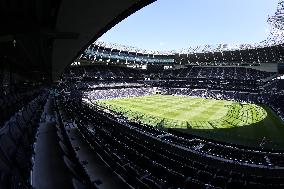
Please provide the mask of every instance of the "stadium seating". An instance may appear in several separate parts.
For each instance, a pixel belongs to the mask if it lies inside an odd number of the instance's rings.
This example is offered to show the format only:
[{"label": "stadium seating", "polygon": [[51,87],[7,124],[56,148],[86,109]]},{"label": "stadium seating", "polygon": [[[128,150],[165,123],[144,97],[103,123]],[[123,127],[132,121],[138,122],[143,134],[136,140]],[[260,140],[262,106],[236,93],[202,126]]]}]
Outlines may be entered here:
[{"label": "stadium seating", "polygon": [[[71,144],[76,139],[69,135],[68,131],[63,122],[57,109],[54,105],[55,102],[52,96],[49,97],[45,105],[37,133],[36,141],[34,145],[34,149],[35,153],[33,157],[34,161],[32,171],[32,188],[72,188],[76,189],[87,188],[97,188],[90,180],[84,169],[79,162],[76,152],[78,147]],[[72,123],[68,123],[68,125]]]},{"label": "stadium seating", "polygon": [[1,129],[0,132],[0,149],[1,153],[0,158],[1,162],[0,175],[1,173],[0,188],[11,188],[15,189],[26,188],[30,188],[30,172],[32,168],[32,163],[33,143],[35,139],[35,133],[37,129],[41,114],[43,105],[47,96],[47,91],[41,91],[37,97],[26,105],[23,109],[19,111],[9,119]]},{"label": "stadium seating", "polygon": [[[242,102],[246,102],[266,104],[274,110],[283,121],[284,113],[283,108],[279,102],[283,102],[283,93],[274,89],[277,88],[277,80],[271,80],[271,78],[275,77],[275,73],[256,70],[252,68],[234,67],[214,67],[190,66],[186,68],[168,70],[164,70],[160,72],[154,72],[123,67],[121,66],[100,66],[75,66],[66,71],[65,75],[67,80],[76,76],[68,74],[73,71],[84,82],[77,82],[77,89],[90,90],[85,95],[91,99],[101,99],[132,96],[136,96],[140,94],[133,94],[140,89],[137,88],[158,87],[163,94],[194,96],[208,98],[231,100]],[[96,73],[96,77],[91,78],[85,77],[83,73],[88,73]],[[110,72],[112,76],[106,77],[100,73]],[[152,79],[149,81],[144,79],[148,78]],[[94,89],[91,93],[90,89]],[[77,70],[84,70],[82,71],[75,71]]]},{"label": "stadium seating", "polygon": [[0,118],[0,127],[2,127],[5,122],[16,112],[18,111],[26,105],[27,103],[28,102],[35,98],[39,93],[37,89],[33,89],[33,90],[23,92],[15,93],[9,93],[0,95],[0,111],[2,112]]},{"label": "stadium seating", "polygon": [[[102,158],[107,165],[130,185],[136,188],[205,188],[283,188],[284,171],[280,168],[284,166],[282,159],[284,155],[280,152],[259,151],[256,149],[247,149],[243,147],[235,145],[231,145],[184,134],[178,132],[170,131],[171,135],[167,135],[166,132],[145,126],[142,127],[136,123],[122,121],[111,114],[90,108],[87,104],[77,102],[67,97],[60,97],[58,100],[58,106],[65,112],[66,116],[75,120],[76,127],[88,143]],[[202,148],[197,148],[201,144]]]},{"label": "stadium seating", "polygon": [[[273,72],[268,72],[256,70],[252,68],[236,67],[209,67],[195,66],[191,66],[187,68],[183,68],[175,70],[167,70],[159,72],[160,78],[166,78],[170,77],[177,78],[199,78],[220,79],[243,80],[255,80],[264,79],[276,74]],[[70,78],[79,77],[89,77],[95,79],[105,79],[103,80],[112,79],[118,81],[118,79],[125,79],[129,78],[142,79],[146,77],[150,78],[152,73],[145,70],[141,70],[119,66],[112,66],[101,65],[97,66],[77,66],[71,67],[65,71],[65,76]]]},{"label": "stadium seating", "polygon": [[[283,94],[279,91],[274,91],[274,84],[267,82],[276,75],[274,73],[259,71],[251,68],[235,67],[190,66],[172,70],[154,71],[135,69],[122,66],[89,65],[87,66],[73,66],[66,70],[54,93],[47,97],[47,92],[42,100],[40,107],[34,104],[29,108],[39,109],[38,113],[34,114],[32,110],[25,108],[21,109],[24,103],[18,109],[14,109],[10,112],[20,110],[22,114],[13,116],[1,130],[5,133],[14,133],[10,136],[6,134],[0,136],[0,148],[3,158],[3,165],[1,169],[3,174],[2,187],[19,188],[40,188],[44,187],[53,188],[129,188],[212,188],[220,189],[243,188],[284,188],[284,170],[284,151],[266,150],[217,141],[190,134],[185,134],[173,129],[162,130],[139,123],[127,120],[124,116],[96,104],[89,105],[95,100],[136,97],[160,93],[170,95],[193,96],[198,97],[268,104],[278,115],[283,117],[283,108],[277,101],[283,102]],[[16,102],[28,102],[20,97]],[[219,124],[218,120],[209,124]],[[56,166],[46,166],[56,162]],[[21,128],[27,124],[32,126]],[[14,124],[19,127],[10,127]]]}]

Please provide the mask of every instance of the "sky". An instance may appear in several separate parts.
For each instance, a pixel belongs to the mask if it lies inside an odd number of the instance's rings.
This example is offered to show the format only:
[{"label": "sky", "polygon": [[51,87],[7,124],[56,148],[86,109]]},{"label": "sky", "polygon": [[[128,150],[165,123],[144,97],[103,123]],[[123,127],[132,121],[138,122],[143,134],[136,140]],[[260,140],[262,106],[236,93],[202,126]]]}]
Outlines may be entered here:
[{"label": "sky", "polygon": [[268,16],[274,14],[276,10],[278,0],[157,0],[157,1],[143,8],[125,19],[116,25],[101,37],[99,40],[102,41],[115,43],[132,46],[148,50],[178,50],[184,48],[193,47],[201,45],[232,44],[244,44],[256,43],[264,40],[269,32],[269,25],[267,21]]}]

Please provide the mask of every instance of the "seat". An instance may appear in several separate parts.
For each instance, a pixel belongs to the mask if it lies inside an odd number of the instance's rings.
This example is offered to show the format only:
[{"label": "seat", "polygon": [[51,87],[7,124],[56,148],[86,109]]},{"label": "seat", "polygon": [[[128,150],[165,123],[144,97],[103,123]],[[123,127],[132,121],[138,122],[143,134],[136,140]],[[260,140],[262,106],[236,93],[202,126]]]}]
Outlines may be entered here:
[{"label": "seat", "polygon": [[18,147],[19,146],[28,146],[28,141],[24,134],[19,128],[15,122],[10,122],[8,126],[9,128],[9,133],[12,139]]},{"label": "seat", "polygon": [[191,179],[190,177],[188,178],[187,178],[184,184],[184,187],[182,188],[189,189],[203,189],[205,188],[203,183],[200,182],[194,179]]},{"label": "seat", "polygon": [[23,174],[29,174],[26,172],[31,166],[31,162],[26,153],[21,148],[17,148],[16,144],[13,141],[8,135],[4,134],[3,133],[0,137],[0,149],[1,149],[3,154],[5,157],[10,163],[11,164],[19,169],[25,173]]},{"label": "seat", "polygon": [[148,178],[144,178],[142,181],[143,183],[147,185],[150,189],[161,189],[162,187],[156,182],[152,179]]},{"label": "seat", "polygon": [[73,177],[72,182],[74,189],[89,189],[89,187],[88,187],[82,183],[78,180],[74,178]]},{"label": "seat", "polygon": [[79,167],[66,156],[63,157],[64,161],[65,164],[73,175],[78,179],[82,181],[85,180],[84,175],[82,175],[82,174]]},{"label": "seat", "polygon": [[22,132],[26,132],[25,131],[27,127],[27,125],[25,121],[22,116],[18,114],[17,116],[16,114],[16,122],[19,128]]},{"label": "seat", "polygon": [[59,144],[62,150],[66,156],[70,156],[70,152],[67,148],[64,143],[61,142],[63,141],[59,141]]}]

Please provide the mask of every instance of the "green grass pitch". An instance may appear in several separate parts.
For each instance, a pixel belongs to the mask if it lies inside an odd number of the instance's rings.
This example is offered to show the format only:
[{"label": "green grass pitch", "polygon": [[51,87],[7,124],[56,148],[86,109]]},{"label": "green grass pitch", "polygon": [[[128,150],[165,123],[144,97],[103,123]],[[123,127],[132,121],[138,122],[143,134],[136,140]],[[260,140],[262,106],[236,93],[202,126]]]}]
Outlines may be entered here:
[{"label": "green grass pitch", "polygon": [[284,124],[272,110],[268,106],[245,103],[239,103],[232,101],[210,99],[190,97],[165,95],[153,95],[151,96],[135,97],[119,99],[103,100],[96,101],[101,105],[120,113],[124,114],[128,119],[141,122],[152,126],[165,129],[169,128],[173,128],[196,135],[222,141],[234,143],[257,147],[265,136],[267,142],[264,146],[265,148],[284,149]]}]

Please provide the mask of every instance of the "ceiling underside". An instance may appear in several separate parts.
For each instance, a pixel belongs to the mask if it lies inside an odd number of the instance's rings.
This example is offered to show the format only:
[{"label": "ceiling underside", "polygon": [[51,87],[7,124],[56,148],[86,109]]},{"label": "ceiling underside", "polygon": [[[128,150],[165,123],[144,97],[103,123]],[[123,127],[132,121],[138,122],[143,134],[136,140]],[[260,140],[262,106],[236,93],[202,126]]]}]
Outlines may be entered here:
[{"label": "ceiling underside", "polygon": [[156,0],[125,0],[121,1],[113,0],[87,0],[83,1],[73,0],[32,0],[26,1],[10,0],[0,1],[0,20],[1,24],[0,35],[0,56],[1,68],[7,69],[29,79],[38,80],[44,78],[46,82],[51,82],[57,80],[66,67],[90,44],[115,25],[128,16],[140,9],[155,1]]}]

